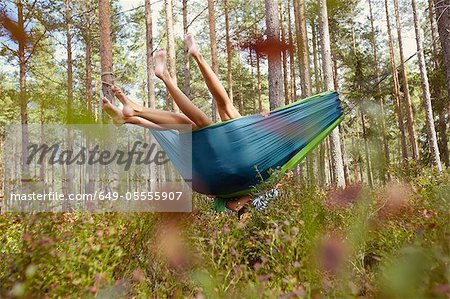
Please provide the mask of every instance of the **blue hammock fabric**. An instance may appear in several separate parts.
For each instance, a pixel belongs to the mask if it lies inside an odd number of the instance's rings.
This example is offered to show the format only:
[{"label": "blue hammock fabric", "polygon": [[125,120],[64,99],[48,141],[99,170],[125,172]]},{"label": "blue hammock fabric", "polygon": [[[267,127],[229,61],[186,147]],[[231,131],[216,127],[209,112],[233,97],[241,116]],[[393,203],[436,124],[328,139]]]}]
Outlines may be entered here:
[{"label": "blue hammock fabric", "polygon": [[[228,198],[248,193],[257,185],[270,177],[274,170],[286,171],[294,167],[340,123],[343,117],[343,112],[338,93],[334,92],[327,92],[291,104],[271,112],[269,116],[255,115],[247,116],[208,126],[192,132],[192,140],[184,133],[173,130],[160,131],[150,130],[182,176],[189,182],[192,174],[192,186],[193,190],[200,193]],[[187,157],[183,157],[186,148],[192,141],[192,173],[185,162]]]}]

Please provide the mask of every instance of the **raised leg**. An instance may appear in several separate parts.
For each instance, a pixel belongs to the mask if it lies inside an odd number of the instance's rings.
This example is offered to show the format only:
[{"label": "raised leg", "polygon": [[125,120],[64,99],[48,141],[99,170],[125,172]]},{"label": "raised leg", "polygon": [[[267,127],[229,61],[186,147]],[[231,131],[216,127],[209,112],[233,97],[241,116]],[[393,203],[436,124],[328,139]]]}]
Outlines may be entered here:
[{"label": "raised leg", "polygon": [[[212,122],[199,108],[195,106],[179,88],[171,77],[166,66],[166,50],[160,50],[155,55],[155,75],[163,81],[168,91],[180,109],[185,115],[179,114],[180,118],[190,119],[194,127],[203,127],[212,124]],[[124,116],[138,116],[146,118],[151,116],[155,109],[146,108],[137,110],[125,96],[121,101],[124,105],[123,112]]]},{"label": "raised leg", "polygon": [[224,121],[240,117],[241,116],[238,111],[234,106],[221,82],[209,65],[208,65],[203,56],[198,49],[194,37],[190,32],[185,35],[185,43],[189,53],[194,59],[197,63],[202,74],[205,82],[209,90],[213,96],[216,101],[218,110],[222,121]]}]

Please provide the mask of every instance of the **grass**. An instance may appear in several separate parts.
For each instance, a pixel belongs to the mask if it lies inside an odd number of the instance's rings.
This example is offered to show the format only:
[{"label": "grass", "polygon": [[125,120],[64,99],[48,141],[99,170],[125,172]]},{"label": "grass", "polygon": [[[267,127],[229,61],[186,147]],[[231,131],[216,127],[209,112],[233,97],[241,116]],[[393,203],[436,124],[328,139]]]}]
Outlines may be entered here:
[{"label": "grass", "polygon": [[2,232],[0,248],[0,297],[30,298],[35,297],[105,297],[109,298],[188,297],[241,297],[250,298],[271,297],[390,298],[447,298],[450,294],[450,257],[449,208],[450,174],[439,175],[428,173],[401,184],[394,184],[372,190],[357,185],[342,191],[329,192],[316,188],[300,188],[295,181],[287,182],[282,189],[282,196],[264,212],[252,211],[252,218],[245,224],[240,223],[231,215],[213,213],[210,208],[211,203],[202,197],[195,197],[195,211],[184,219],[184,234],[188,237],[193,264],[192,269],[183,271],[168,266],[157,253],[155,230],[158,226],[160,216],[153,214],[121,214],[117,213],[97,214],[0,214],[0,228]]}]

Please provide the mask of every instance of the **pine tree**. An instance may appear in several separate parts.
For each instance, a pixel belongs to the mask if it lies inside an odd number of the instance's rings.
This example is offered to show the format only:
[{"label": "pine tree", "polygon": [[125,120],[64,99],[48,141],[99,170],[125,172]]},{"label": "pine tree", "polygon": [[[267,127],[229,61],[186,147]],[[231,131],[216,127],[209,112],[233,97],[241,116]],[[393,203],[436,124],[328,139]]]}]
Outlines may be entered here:
[{"label": "pine tree", "polygon": [[85,87],[85,97],[86,105],[88,112],[92,113],[92,70],[91,39],[91,5],[90,0],[85,0],[86,4],[85,5],[86,12],[85,16],[86,18],[85,33],[85,66],[86,70]]},{"label": "pine tree", "polygon": [[147,73],[147,97],[146,106],[151,108],[155,108],[155,85],[154,81],[155,77],[154,69],[153,52],[153,26],[152,17],[151,0],[145,0],[145,14],[146,36],[146,53]]},{"label": "pine tree", "polygon": [[410,97],[409,84],[405,64],[405,60],[404,56],[402,36],[401,31],[402,33],[398,4],[398,0],[394,0],[394,8],[396,24],[397,31],[398,45],[400,56],[400,73],[402,78],[403,94],[405,102],[406,110],[407,122],[407,126],[410,143],[411,143],[413,159],[417,162],[419,161],[419,153],[417,140],[416,133],[414,125],[414,118],[413,114],[411,101]]},{"label": "pine tree", "polygon": [[[368,0],[369,8],[371,31],[371,37],[373,56],[373,62],[375,73],[376,85],[377,83],[375,99],[379,104],[380,114],[379,120],[381,140],[383,146],[384,154],[384,159],[382,164],[381,173],[382,180],[385,181],[385,169],[389,166],[390,160],[390,152],[386,132],[384,101],[383,97],[381,96],[380,79],[380,74],[378,58],[377,43],[376,33],[374,23],[374,18],[373,14],[372,1]],[[388,178],[390,173],[387,173]]]},{"label": "pine tree", "polygon": [[110,9],[110,4],[109,0],[99,0],[98,4],[99,12],[100,41],[100,49],[101,71],[101,78],[104,83],[102,85],[102,90],[105,97],[113,103],[115,102],[115,98],[113,93],[111,89],[111,85],[113,82],[113,72],[112,49],[111,32]]},{"label": "pine tree", "polygon": [[[173,4],[172,0],[165,0],[165,14],[166,26],[167,48],[167,65],[169,73],[173,80],[177,83],[176,68],[176,63],[175,44],[174,33],[173,10]],[[174,111],[178,112],[179,110],[177,106],[172,97],[168,93],[168,104],[167,102],[168,107],[172,107]]]},{"label": "pine tree", "polygon": [[[333,89],[333,77],[331,53],[330,39],[327,5],[326,0],[318,0],[319,12],[319,18],[321,35],[322,64],[325,87],[328,91]],[[332,176],[337,187],[345,187],[344,167],[342,157],[340,134],[338,128],[335,128],[330,136],[330,146],[331,166]]]},{"label": "pine tree", "polygon": [[233,56],[232,49],[230,39],[229,19],[228,0],[223,0],[224,11],[225,19],[225,38],[226,42],[227,60],[227,83],[228,95],[231,101],[232,103],[233,101],[233,88],[232,67],[232,54]]},{"label": "pine tree", "polygon": [[266,18],[266,30],[268,43],[274,45],[270,47],[268,55],[268,62],[270,70],[268,74],[269,86],[269,95],[270,109],[272,110],[282,106],[284,102],[282,98],[282,90],[283,82],[280,45],[280,23],[278,15],[278,8],[275,0],[265,0]]},{"label": "pine tree", "polygon": [[[218,77],[219,75],[218,52],[217,47],[216,23],[215,9],[215,5],[214,0],[208,0],[208,9],[209,31],[210,42],[211,56],[211,68]],[[218,120],[218,114],[214,98],[211,102],[211,107],[213,123]]]},{"label": "pine tree", "polygon": [[[191,98],[190,77],[190,57],[187,51],[187,49],[185,49],[183,73],[184,80],[183,91],[188,98]],[[183,4],[182,10],[183,18],[183,30],[184,34],[188,33],[188,0],[183,0],[182,4]]]},{"label": "pine tree", "polygon": [[390,63],[393,81],[393,86],[394,102],[396,106],[397,118],[400,135],[401,151],[404,164],[408,161],[408,155],[406,141],[406,136],[404,126],[403,115],[403,111],[402,104],[400,98],[400,88],[398,75],[396,66],[395,61],[394,46],[392,36],[390,20],[389,13],[388,0],[385,0],[385,5],[386,19],[389,49]]}]

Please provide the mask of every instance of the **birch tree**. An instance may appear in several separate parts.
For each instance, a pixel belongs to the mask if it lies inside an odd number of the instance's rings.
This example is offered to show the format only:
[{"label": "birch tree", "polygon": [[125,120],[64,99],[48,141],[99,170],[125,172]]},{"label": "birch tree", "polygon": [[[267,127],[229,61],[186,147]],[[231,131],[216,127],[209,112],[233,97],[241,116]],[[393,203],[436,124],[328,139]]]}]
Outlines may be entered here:
[{"label": "birch tree", "polygon": [[413,12],[415,32],[416,37],[417,51],[421,80],[422,89],[423,97],[423,105],[425,109],[428,142],[431,154],[432,163],[437,169],[440,173],[442,170],[442,164],[441,166],[439,151],[434,123],[433,110],[432,111],[431,98],[428,77],[425,61],[423,45],[422,33],[419,20],[420,19],[416,0],[411,0]]}]

